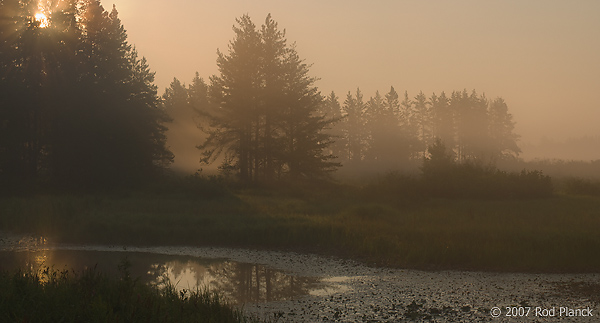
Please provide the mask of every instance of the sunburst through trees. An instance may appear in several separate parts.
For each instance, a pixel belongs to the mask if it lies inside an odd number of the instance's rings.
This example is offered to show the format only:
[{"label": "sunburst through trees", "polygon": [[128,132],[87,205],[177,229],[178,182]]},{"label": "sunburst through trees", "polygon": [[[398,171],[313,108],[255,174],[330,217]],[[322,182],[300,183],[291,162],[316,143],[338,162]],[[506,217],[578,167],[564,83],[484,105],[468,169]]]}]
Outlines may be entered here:
[{"label": "sunburst through trees", "polygon": [[33,1],[5,0],[0,5],[0,108],[0,176],[6,189],[13,190],[18,186],[28,190],[37,186],[59,186],[67,188],[97,188],[137,182],[155,172],[171,160],[172,156],[165,147],[164,123],[166,116],[158,109],[159,101],[148,64],[127,41],[127,36],[115,8],[107,12],[97,0],[46,1],[43,6]]}]

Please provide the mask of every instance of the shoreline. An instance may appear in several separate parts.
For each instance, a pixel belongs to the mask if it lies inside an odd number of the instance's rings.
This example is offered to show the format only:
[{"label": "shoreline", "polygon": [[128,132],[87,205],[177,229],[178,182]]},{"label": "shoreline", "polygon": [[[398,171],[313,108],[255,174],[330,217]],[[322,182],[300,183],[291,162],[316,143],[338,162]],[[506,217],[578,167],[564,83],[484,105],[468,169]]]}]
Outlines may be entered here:
[{"label": "shoreline", "polygon": [[[319,295],[300,296],[291,300],[262,303],[247,303],[241,306],[245,313],[261,318],[271,318],[276,315],[287,322],[321,321],[325,319],[347,322],[354,322],[367,320],[386,321],[406,319],[442,321],[465,320],[483,322],[493,321],[490,310],[496,306],[504,311],[508,307],[521,306],[537,308],[567,307],[572,308],[588,307],[594,311],[599,305],[600,299],[591,299],[589,294],[577,292],[577,286],[590,286],[599,288],[600,274],[564,274],[500,273],[447,270],[439,271],[370,267],[353,260],[313,254],[233,248],[205,247],[177,247],[173,246],[151,247],[57,244],[40,243],[31,247],[25,246],[25,241],[44,241],[36,238],[21,240],[11,239],[7,234],[0,234],[3,242],[2,250],[23,251],[41,249],[54,249],[125,252],[138,252],[188,256],[203,258],[224,258],[239,262],[255,263],[286,271],[293,275],[319,277],[331,287],[328,291]],[[7,241],[20,242],[11,249],[7,247]],[[574,318],[572,322],[588,322],[587,318]]]}]

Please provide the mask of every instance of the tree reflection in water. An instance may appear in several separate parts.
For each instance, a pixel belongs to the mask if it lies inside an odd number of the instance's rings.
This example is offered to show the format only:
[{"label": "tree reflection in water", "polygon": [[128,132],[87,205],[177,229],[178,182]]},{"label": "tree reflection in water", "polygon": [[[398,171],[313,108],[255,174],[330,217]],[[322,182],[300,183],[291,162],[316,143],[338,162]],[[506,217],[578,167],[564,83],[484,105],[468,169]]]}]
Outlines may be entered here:
[{"label": "tree reflection in water", "polygon": [[323,288],[325,283],[318,278],[297,276],[258,264],[242,263],[221,259],[213,259],[142,252],[96,250],[75,250],[40,248],[32,249],[0,250],[0,270],[14,271],[19,268],[41,273],[48,267],[55,270],[71,270],[78,272],[90,268],[112,275],[119,275],[118,266],[126,260],[130,263],[129,274],[133,277],[138,277],[143,282],[162,288],[168,283],[180,291],[184,290],[216,291],[231,303],[240,304],[251,302],[265,302],[291,299]]},{"label": "tree reflection in water", "polygon": [[227,300],[232,303],[239,304],[250,302],[266,302],[291,299],[295,296],[306,295],[319,285],[319,279],[310,277],[299,277],[257,264],[242,263],[227,261],[208,264],[202,264],[191,260],[186,262],[173,261],[151,264],[148,274],[155,278],[150,283],[160,288],[165,287],[167,283],[174,285],[179,290],[200,290],[207,289],[217,291]]}]

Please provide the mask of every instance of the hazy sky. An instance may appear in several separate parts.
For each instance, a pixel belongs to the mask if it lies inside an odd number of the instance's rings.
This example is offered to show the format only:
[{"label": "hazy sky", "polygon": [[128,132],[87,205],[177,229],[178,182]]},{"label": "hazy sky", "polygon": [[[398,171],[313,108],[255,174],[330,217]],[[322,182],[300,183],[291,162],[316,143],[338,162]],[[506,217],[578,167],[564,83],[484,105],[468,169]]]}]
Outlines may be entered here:
[{"label": "hazy sky", "polygon": [[161,94],[174,76],[188,84],[197,70],[205,79],[216,72],[216,49],[227,52],[227,44],[234,36],[232,29],[236,18],[247,13],[259,27],[269,12],[282,30],[286,28],[288,41],[296,42],[300,56],[313,65],[311,74],[321,79],[317,84],[324,95],[334,90],[342,102],[348,92],[360,87],[366,100],[378,90],[384,95],[392,85],[402,94],[406,89],[412,99],[421,89],[428,97],[434,92],[474,89],[492,99],[501,95],[506,101],[517,122],[517,132],[523,136],[523,142],[537,141],[543,136],[561,140],[566,138],[600,134],[600,0],[561,1],[555,0],[449,1],[445,0],[411,1],[392,0],[364,1],[341,0],[267,1],[103,0],[103,4],[108,11],[115,3],[130,40],[149,61]]}]

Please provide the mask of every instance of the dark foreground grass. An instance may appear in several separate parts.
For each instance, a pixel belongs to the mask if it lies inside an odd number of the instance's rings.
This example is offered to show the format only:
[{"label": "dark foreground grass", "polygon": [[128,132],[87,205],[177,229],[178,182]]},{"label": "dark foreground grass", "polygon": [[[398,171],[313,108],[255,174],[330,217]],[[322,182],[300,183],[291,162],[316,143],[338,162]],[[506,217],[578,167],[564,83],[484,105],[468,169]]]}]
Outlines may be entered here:
[{"label": "dark foreground grass", "polygon": [[319,194],[277,194],[271,191],[248,191],[213,199],[203,199],[187,195],[177,196],[138,194],[123,196],[40,196],[24,198],[5,198],[0,200],[0,228],[18,233],[31,233],[45,236],[50,242],[152,245],[229,246],[304,251],[343,256],[382,266],[427,269],[456,269],[519,272],[600,272],[600,197],[557,196],[543,199],[509,200],[427,199],[379,202],[350,194],[323,197]]},{"label": "dark foreground grass", "polygon": [[247,318],[239,311],[224,304],[218,295],[205,291],[178,293],[172,285],[160,290],[138,282],[125,274],[119,278],[111,277],[90,269],[80,273],[65,271],[58,272],[47,268],[43,273],[35,273],[19,271],[14,273],[0,272],[0,322],[7,322],[258,322],[258,320]]}]

